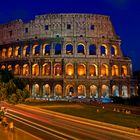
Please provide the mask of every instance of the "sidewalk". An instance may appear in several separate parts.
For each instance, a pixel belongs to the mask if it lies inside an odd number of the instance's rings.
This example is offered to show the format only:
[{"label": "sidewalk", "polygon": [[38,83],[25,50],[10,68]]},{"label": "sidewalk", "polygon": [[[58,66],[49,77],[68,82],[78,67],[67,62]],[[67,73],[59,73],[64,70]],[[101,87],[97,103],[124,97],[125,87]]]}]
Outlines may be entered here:
[{"label": "sidewalk", "polygon": [[14,131],[11,131],[6,128],[3,128],[5,127],[0,124],[0,139],[3,140],[42,140],[38,138],[29,134],[30,133],[27,133],[17,128],[14,128]]}]

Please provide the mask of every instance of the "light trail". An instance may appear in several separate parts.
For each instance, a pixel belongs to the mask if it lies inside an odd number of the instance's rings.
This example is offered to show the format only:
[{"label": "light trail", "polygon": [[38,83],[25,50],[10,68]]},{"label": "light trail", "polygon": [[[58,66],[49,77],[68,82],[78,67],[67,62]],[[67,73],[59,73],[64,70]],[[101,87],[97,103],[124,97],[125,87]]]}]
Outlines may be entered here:
[{"label": "light trail", "polygon": [[[79,139],[68,135],[58,131],[54,130],[50,128],[48,128],[44,126],[28,120],[17,116],[10,113],[7,113],[6,116],[8,116],[8,117],[13,119],[19,122],[29,126],[43,132],[56,137],[62,140],[69,140],[67,139],[72,140],[79,140]],[[33,125],[30,125],[31,124]],[[36,126],[33,126],[34,125]],[[37,126],[39,127],[36,127]]]}]

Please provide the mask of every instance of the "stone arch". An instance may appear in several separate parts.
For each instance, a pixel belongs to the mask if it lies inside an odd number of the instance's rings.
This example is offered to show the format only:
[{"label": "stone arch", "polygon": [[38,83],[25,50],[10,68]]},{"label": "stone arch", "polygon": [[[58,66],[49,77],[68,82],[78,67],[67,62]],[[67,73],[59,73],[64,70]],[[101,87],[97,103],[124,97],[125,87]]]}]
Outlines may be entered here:
[{"label": "stone arch", "polygon": [[12,57],[12,47],[9,47],[8,50],[8,58]]},{"label": "stone arch", "polygon": [[17,64],[15,65],[15,69],[14,73],[15,75],[19,75],[20,73],[20,68],[19,64]]},{"label": "stone arch", "polygon": [[30,52],[30,47],[27,45],[23,47],[23,56],[29,56]]},{"label": "stone arch", "polygon": [[32,67],[32,75],[34,76],[38,76],[39,74],[39,65],[37,64],[33,64]]},{"label": "stone arch", "polygon": [[54,96],[58,97],[62,97],[62,86],[59,84],[57,84],[54,89]]},{"label": "stone arch", "polygon": [[91,85],[90,88],[90,97],[93,98],[91,97],[95,98],[98,98],[98,93],[97,86],[93,85]]},{"label": "stone arch", "polygon": [[33,45],[32,52],[32,53],[34,56],[38,56],[40,53],[40,45]]},{"label": "stone arch", "polygon": [[109,72],[108,67],[108,65],[104,64],[102,64],[101,67],[101,76],[108,76]]},{"label": "stone arch", "polygon": [[66,87],[66,96],[73,97],[74,95],[74,86],[72,84],[68,84]]},{"label": "stone arch", "polygon": [[55,45],[55,55],[60,55],[62,50],[62,45],[58,43]]},{"label": "stone arch", "polygon": [[73,64],[69,63],[66,65],[65,72],[66,70],[66,75],[70,76],[74,75],[74,68]]},{"label": "stone arch", "polygon": [[101,89],[102,97],[106,97],[105,98],[109,97],[109,87],[106,85],[102,85]]},{"label": "stone arch", "polygon": [[90,44],[89,47],[89,55],[96,55],[96,46],[94,44]]},{"label": "stone arch", "polygon": [[58,63],[54,64],[54,74],[55,76],[59,76],[62,75],[62,64],[61,63]]},{"label": "stone arch", "polygon": [[51,67],[50,63],[44,63],[42,67],[42,74],[43,76],[47,76],[51,75]]},{"label": "stone arch", "polygon": [[40,95],[40,88],[39,84],[33,84],[32,89],[32,96],[35,97],[39,97]]},{"label": "stone arch", "polygon": [[108,49],[107,45],[103,44],[100,46],[100,52],[101,56],[105,56],[108,55]]},{"label": "stone arch", "polygon": [[128,73],[127,66],[123,65],[121,68],[121,75],[123,76],[127,76]]},{"label": "stone arch", "polygon": [[125,85],[123,85],[122,88],[122,97],[128,97],[128,87]]},{"label": "stone arch", "polygon": [[112,68],[112,76],[119,76],[119,70],[117,65],[113,65]]},{"label": "stone arch", "polygon": [[79,64],[78,67],[78,76],[85,76],[86,74],[86,68],[85,64]]},{"label": "stone arch", "polygon": [[3,48],[2,51],[2,58],[6,58],[7,49]]},{"label": "stone arch", "polygon": [[79,43],[77,46],[77,53],[81,54],[85,54],[85,45],[83,43]]},{"label": "stone arch", "polygon": [[78,97],[86,97],[86,89],[85,85],[79,85],[78,88]]},{"label": "stone arch", "polygon": [[111,55],[113,56],[117,56],[118,54],[118,50],[117,46],[113,45],[111,47]]},{"label": "stone arch", "polygon": [[112,88],[112,96],[116,96],[119,97],[119,87],[117,85],[113,85]]},{"label": "stone arch", "polygon": [[45,84],[44,86],[43,84],[43,97],[50,97],[51,96],[51,92],[50,85],[49,84]]},{"label": "stone arch", "polygon": [[98,72],[97,65],[93,64],[89,66],[89,72],[90,76],[97,76],[98,74]]},{"label": "stone arch", "polygon": [[29,65],[28,64],[24,64],[23,67],[23,74],[24,76],[28,76],[29,74]]},{"label": "stone arch", "polygon": [[66,44],[66,48],[65,46],[66,50],[66,54],[71,55],[73,54],[73,45],[71,44]]},{"label": "stone arch", "polygon": [[44,44],[43,47],[43,55],[50,55],[51,49],[51,45],[49,44]]},{"label": "stone arch", "polygon": [[21,47],[20,46],[16,46],[14,53],[15,51],[14,55],[15,53],[15,57],[17,57],[21,55]]}]

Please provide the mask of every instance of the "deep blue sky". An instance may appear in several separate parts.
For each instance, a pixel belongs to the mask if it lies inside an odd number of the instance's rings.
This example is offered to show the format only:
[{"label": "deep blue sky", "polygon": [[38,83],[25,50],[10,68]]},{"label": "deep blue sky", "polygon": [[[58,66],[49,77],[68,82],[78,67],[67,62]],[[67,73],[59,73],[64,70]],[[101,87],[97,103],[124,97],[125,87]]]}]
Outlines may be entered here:
[{"label": "deep blue sky", "polygon": [[140,37],[140,7],[139,9],[140,4],[140,0],[3,0],[0,4],[0,23],[5,23],[11,20],[20,19],[21,19],[26,22],[30,20],[30,19],[34,19],[35,15],[45,14],[50,13],[91,13],[108,15],[110,16],[116,31],[117,35],[121,38],[122,42],[121,47],[123,51],[123,53],[131,58],[133,63],[133,69],[135,70],[139,70],[140,68],[140,61],[139,63],[140,57]]}]

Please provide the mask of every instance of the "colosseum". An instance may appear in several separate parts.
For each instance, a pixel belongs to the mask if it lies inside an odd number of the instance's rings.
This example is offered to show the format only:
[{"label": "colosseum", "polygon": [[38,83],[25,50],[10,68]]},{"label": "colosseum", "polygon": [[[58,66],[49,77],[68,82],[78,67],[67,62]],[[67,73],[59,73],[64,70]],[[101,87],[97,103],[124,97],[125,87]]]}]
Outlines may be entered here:
[{"label": "colosseum", "polygon": [[132,76],[132,62],[128,57],[124,57],[121,50],[121,40],[116,34],[109,16],[90,14],[48,14],[46,15],[40,15],[35,17],[35,19],[25,23],[21,19],[0,25],[0,68],[3,69],[7,68],[13,72],[15,76],[27,80],[28,82],[26,87],[29,91],[32,98],[67,98],[71,97],[86,98],[95,98],[115,96],[128,97],[133,95],[137,95],[137,86]]}]

